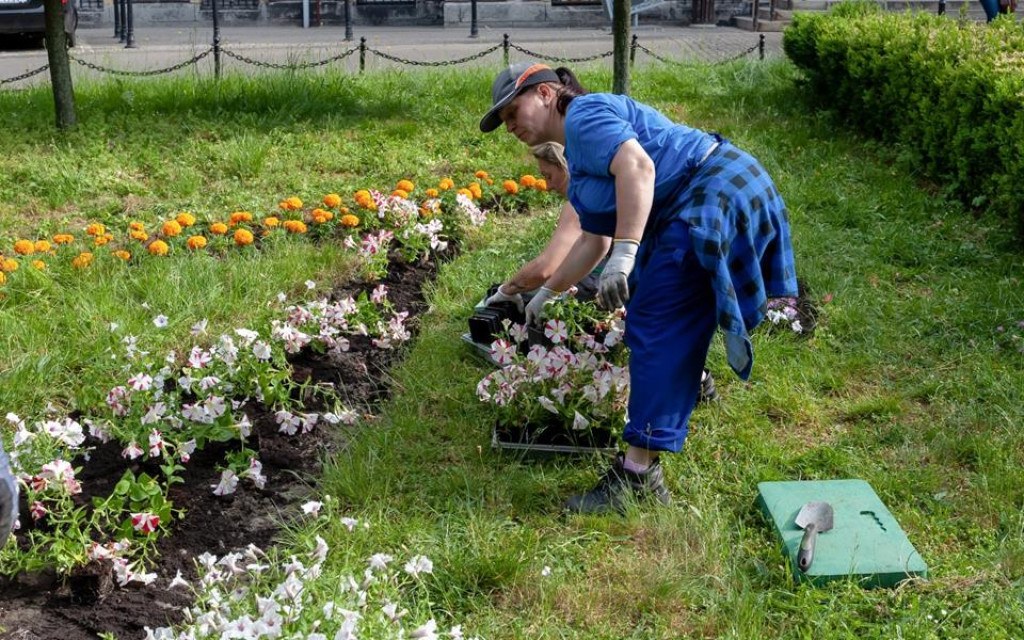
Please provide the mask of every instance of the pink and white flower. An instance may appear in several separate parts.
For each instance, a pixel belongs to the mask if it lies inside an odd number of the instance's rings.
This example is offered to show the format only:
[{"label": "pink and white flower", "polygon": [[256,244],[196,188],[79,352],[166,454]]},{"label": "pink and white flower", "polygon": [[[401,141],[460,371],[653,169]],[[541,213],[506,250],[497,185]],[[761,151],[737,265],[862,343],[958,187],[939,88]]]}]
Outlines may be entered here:
[{"label": "pink and white flower", "polygon": [[137,531],[148,534],[155,532],[160,522],[159,516],[149,512],[142,512],[140,513],[131,513],[131,519],[132,527]]},{"label": "pink and white flower", "polygon": [[213,495],[223,496],[232,494],[236,491],[239,479],[235,473],[230,469],[225,469],[222,473],[219,483],[216,485],[210,485],[213,490]]},{"label": "pink and white flower", "polygon": [[544,334],[554,344],[559,344],[565,341],[568,337],[566,323],[559,319],[553,319],[548,321],[545,325]]},{"label": "pink and white flower", "polygon": [[425,556],[421,555],[415,556],[406,563],[403,570],[408,574],[414,577],[418,577],[421,574],[432,574],[433,562]]}]

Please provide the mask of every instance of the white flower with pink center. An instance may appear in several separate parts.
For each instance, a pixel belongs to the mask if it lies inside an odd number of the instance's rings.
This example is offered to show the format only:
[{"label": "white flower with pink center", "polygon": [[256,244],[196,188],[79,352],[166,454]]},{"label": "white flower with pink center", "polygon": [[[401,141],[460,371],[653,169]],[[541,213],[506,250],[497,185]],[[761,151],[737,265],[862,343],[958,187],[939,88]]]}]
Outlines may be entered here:
[{"label": "white flower with pink center", "polygon": [[131,441],[122,451],[122,456],[130,460],[133,460],[143,455],[144,451],[135,441]]},{"label": "white flower with pink center", "polygon": [[559,413],[557,407],[553,401],[549,398],[545,396],[540,396],[536,399],[541,405],[550,412],[557,415]]},{"label": "white flower with pink center", "polygon": [[372,291],[370,295],[370,300],[376,304],[382,304],[387,300],[388,290],[387,286],[383,284],[378,284]]},{"label": "white flower with pink center", "polygon": [[236,491],[238,483],[238,477],[231,469],[225,469],[222,473],[219,483],[216,485],[210,485],[213,490],[213,495],[223,496],[232,494]]},{"label": "white flower with pink center", "polygon": [[160,431],[154,429],[149,435],[149,456],[152,457],[162,456],[165,449],[165,442]]},{"label": "white flower with pink center", "polygon": [[514,361],[516,349],[507,340],[499,339],[493,342],[490,347],[490,355],[493,361],[499,366],[503,367],[510,364]]},{"label": "white flower with pink center", "polygon": [[188,366],[194,369],[200,369],[208,365],[212,362],[213,357],[211,353],[202,349],[201,347],[195,346],[191,351],[188,360]]}]

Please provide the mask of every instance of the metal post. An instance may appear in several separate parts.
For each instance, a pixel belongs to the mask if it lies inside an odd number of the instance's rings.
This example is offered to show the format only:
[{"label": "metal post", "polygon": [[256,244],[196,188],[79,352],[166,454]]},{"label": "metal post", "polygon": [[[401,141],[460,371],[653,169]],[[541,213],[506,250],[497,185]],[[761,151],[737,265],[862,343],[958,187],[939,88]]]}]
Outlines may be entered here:
[{"label": "metal post", "polygon": [[631,39],[630,50],[630,67],[632,68],[635,63],[635,59],[638,46],[638,36],[635,34],[633,34]]},{"label": "metal post", "polygon": [[351,14],[351,0],[345,0],[344,6],[345,28],[345,41],[351,41],[353,38],[353,28]]},{"label": "metal post", "polygon": [[945,0],[939,0],[938,5],[938,15],[944,15],[946,12],[946,4]]},{"label": "metal post", "polygon": [[759,36],[759,41],[758,45],[759,53],[759,59],[763,61],[765,58],[765,53],[766,37],[764,33],[760,33]]},{"label": "metal post", "polygon": [[509,53],[510,43],[509,36],[506,32],[503,36],[503,49],[504,65],[507,66],[509,65]]},{"label": "metal post", "polygon": [[213,49],[215,72],[215,78],[220,80],[221,74],[221,37],[219,25],[219,13],[217,0],[211,0],[212,10],[213,34]]},{"label": "metal post", "polygon": [[120,7],[122,0],[113,0],[114,26],[114,38],[120,38],[121,34],[121,22]]},{"label": "metal post", "polygon": [[127,32],[125,48],[136,48],[134,37],[133,5],[133,0],[127,0]]},{"label": "metal post", "polygon": [[119,42],[123,43],[126,42],[127,34],[127,0],[121,0],[120,5],[120,19],[121,29],[119,35]]},{"label": "metal post", "polygon": [[359,53],[359,72],[362,74],[365,69],[366,41],[366,38],[362,36],[360,40]]},{"label": "metal post", "polygon": [[310,25],[310,5],[309,0],[302,0],[302,24],[304,29],[308,29]]},{"label": "metal post", "polygon": [[477,9],[477,0],[471,0],[471,28],[469,38],[479,38],[477,17],[478,16]]},{"label": "metal post", "polygon": [[752,5],[752,20],[753,30],[756,31],[759,29],[759,14],[760,4],[759,0],[753,0]]}]

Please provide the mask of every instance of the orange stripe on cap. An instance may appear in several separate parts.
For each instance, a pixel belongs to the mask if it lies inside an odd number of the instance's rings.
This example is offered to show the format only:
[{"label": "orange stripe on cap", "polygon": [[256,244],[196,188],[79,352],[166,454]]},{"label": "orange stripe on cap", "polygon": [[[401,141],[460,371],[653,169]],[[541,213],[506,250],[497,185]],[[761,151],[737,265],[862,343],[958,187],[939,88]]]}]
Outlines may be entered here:
[{"label": "orange stripe on cap", "polygon": [[534,74],[542,70],[551,70],[550,66],[543,64],[534,64],[523,72],[516,81],[515,88],[518,89],[523,83],[527,79]]}]

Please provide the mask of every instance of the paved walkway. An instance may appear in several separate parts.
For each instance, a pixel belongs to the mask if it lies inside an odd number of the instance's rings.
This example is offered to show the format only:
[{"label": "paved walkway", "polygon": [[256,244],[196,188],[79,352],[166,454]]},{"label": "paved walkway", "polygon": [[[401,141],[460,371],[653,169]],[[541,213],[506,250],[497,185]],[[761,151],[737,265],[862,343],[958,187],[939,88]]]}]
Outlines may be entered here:
[{"label": "paved walkway", "polygon": [[[222,48],[256,60],[280,64],[319,61],[346,51],[366,37],[367,46],[393,56],[419,61],[440,61],[466,57],[501,43],[503,33],[508,33],[513,44],[546,56],[581,58],[612,50],[611,30],[590,28],[570,29],[545,28],[500,30],[481,27],[478,40],[468,38],[468,28],[420,27],[362,27],[355,29],[353,42],[344,41],[344,26],[329,26],[306,29],[284,26],[223,27]],[[168,26],[135,29],[137,48],[128,50],[113,37],[111,28],[78,30],[79,45],[71,52],[76,58],[115,69],[144,70],[168,67],[205,51],[212,44],[212,27],[191,25],[178,27]],[[672,59],[718,61],[737,56],[754,47],[751,57],[757,57],[758,34],[727,27],[641,26],[633,30],[641,44],[657,54]],[[47,64],[45,50],[30,45],[0,42],[0,81]],[[766,33],[766,55],[781,55],[781,33]],[[0,85],[0,89],[11,89],[49,80],[45,72],[26,80]],[[367,70],[400,66],[368,52]],[[225,72],[259,69],[226,56],[223,60]],[[469,64],[492,66],[501,65],[501,49]],[[355,72],[358,68],[358,53],[331,64]],[[195,73],[213,74],[212,55],[196,64]],[[99,73],[72,62],[75,78]],[[636,64],[652,63],[653,58],[638,50]],[[513,48],[512,61],[534,57]],[[595,63],[611,66],[610,57]],[[188,73],[190,68],[175,73]]]}]

